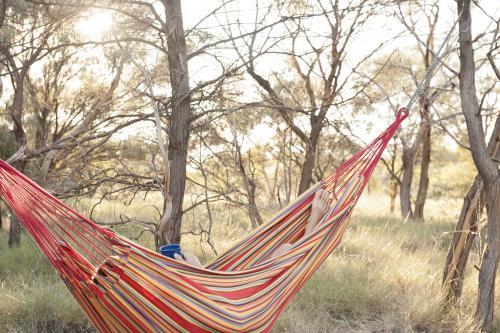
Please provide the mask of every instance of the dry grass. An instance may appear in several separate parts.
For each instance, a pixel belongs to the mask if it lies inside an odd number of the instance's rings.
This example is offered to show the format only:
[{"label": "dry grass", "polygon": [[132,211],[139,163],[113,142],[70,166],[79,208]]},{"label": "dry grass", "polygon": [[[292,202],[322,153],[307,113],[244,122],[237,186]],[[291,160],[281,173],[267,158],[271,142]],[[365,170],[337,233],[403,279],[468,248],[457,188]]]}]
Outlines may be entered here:
[{"label": "dry grass", "polygon": [[[464,288],[463,303],[459,308],[447,313],[443,312],[440,284],[443,265],[450,236],[460,203],[453,200],[431,202],[426,223],[407,222],[386,213],[388,205],[385,198],[375,195],[367,195],[360,203],[342,244],[297,295],[277,323],[273,332],[472,332],[472,317],[476,295],[477,272],[472,268],[468,272]],[[93,332],[80,309],[53,270],[25,238],[21,249],[6,250],[6,234],[0,232],[0,332]],[[218,224],[214,232],[219,250],[225,248],[247,229],[245,223],[223,223]],[[99,213],[101,218],[109,218],[122,208],[106,203]],[[196,246],[197,238],[187,236],[183,245],[202,255],[201,246]],[[144,218],[150,213],[142,207],[135,207],[137,216]],[[496,327],[500,327],[500,307],[496,301]],[[226,221],[227,217],[223,209],[217,212],[217,220]],[[477,254],[473,253],[470,263],[477,262]],[[207,248],[203,247],[206,257],[212,256]],[[187,221],[192,224],[198,216],[194,215]],[[150,245],[152,240],[148,236],[144,241]],[[123,229],[124,233],[132,233],[136,231]],[[231,221],[238,220],[238,216],[232,216]]]}]

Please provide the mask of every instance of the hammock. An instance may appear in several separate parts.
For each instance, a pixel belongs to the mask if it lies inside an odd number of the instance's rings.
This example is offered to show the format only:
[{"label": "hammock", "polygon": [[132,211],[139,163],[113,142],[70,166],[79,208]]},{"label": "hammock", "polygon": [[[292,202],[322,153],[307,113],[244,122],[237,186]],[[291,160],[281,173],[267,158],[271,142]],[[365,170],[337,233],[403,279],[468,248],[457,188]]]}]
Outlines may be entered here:
[{"label": "hammock", "polygon": [[[270,221],[202,269],[171,259],[139,245],[85,218],[57,199],[8,164],[0,160],[0,193],[57,271],[88,317],[100,332],[268,332],[293,296],[306,282],[339,243],[345,231],[349,217],[385,148],[408,113],[405,107],[398,111],[395,121],[376,139],[345,162],[329,176],[311,188]],[[330,191],[332,204],[330,209],[311,233],[302,238],[315,192],[321,188]],[[285,243],[292,244],[291,249],[276,257],[270,257],[274,250]]]}]

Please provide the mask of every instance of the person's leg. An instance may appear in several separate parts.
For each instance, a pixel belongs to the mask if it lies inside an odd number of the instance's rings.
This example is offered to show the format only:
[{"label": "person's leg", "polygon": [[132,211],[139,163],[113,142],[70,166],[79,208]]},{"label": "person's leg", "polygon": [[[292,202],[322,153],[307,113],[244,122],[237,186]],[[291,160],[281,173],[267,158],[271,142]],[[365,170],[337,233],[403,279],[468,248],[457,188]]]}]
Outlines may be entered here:
[{"label": "person's leg", "polygon": [[[326,213],[330,207],[330,192],[320,189],[316,193],[312,203],[311,212],[308,222],[305,228],[304,236],[308,235],[314,228]],[[180,255],[174,253],[174,258],[178,260],[186,262],[191,265],[198,267],[202,267],[202,266],[197,256],[188,252],[183,252],[185,259]],[[292,244],[284,244],[280,246],[271,254],[271,258],[274,258],[286,252],[291,248]]]},{"label": "person's leg", "polygon": [[[320,189],[316,193],[312,203],[311,212],[308,222],[305,228],[304,236],[308,235],[314,228],[326,213],[330,207],[330,202],[329,198],[330,196],[330,192]],[[284,244],[280,246],[272,253],[271,258],[274,258],[286,252],[291,248],[292,244]]]}]

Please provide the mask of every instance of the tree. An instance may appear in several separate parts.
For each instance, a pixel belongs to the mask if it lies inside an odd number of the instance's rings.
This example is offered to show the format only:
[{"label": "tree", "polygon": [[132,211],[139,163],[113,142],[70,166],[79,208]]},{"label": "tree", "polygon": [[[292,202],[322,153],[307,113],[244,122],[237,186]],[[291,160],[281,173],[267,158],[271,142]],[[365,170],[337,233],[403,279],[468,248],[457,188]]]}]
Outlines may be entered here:
[{"label": "tree", "polygon": [[170,163],[165,190],[172,199],[171,215],[165,213],[159,225],[159,232],[161,236],[160,245],[175,243],[180,243],[180,231],[182,219],[184,194],[185,190],[186,168],[190,127],[192,114],[191,112],[187,49],[182,17],[181,0],[162,0],[166,17],[164,34],[167,36],[168,62],[170,77],[170,83],[172,90],[171,105],[172,109],[170,118],[168,152]]},{"label": "tree", "polygon": [[[15,152],[15,141],[10,130],[4,126],[0,125],[0,138],[3,138],[0,142],[0,159],[5,160]],[[4,208],[4,202],[0,199],[0,231],[2,228],[3,220],[8,217],[7,208]]]},{"label": "tree", "polygon": [[[13,94],[10,105],[6,109],[13,123],[13,132],[17,151],[27,146],[27,139],[24,122],[24,104],[25,82],[31,67],[44,56],[44,51],[50,37],[61,21],[55,20],[47,20],[46,12],[41,8],[35,5],[28,5],[23,9],[13,6],[9,9],[9,5],[3,2],[2,11],[2,26],[3,40],[0,44],[0,54],[4,65],[13,87]],[[9,246],[20,246],[20,225],[16,217],[12,214],[9,237]],[[14,163],[15,167],[23,173],[26,166],[25,161],[19,160]]]},{"label": "tree", "polygon": [[[450,244],[444,270],[442,286],[446,297],[447,305],[457,305],[460,298],[462,291],[464,276],[470,252],[478,233],[478,227],[485,204],[485,199],[484,184],[479,174],[475,177],[465,196],[458,221]],[[487,148],[488,153],[497,164],[500,160],[500,117],[497,116],[490,138]],[[493,52],[498,49],[497,38],[500,31],[500,20],[497,20],[493,34],[490,48],[486,55],[489,63],[497,80],[500,80],[500,72],[493,58]],[[488,108],[484,103],[488,94],[492,92],[497,82],[493,80],[491,86],[487,88],[481,100],[480,108],[481,112],[487,112]]]},{"label": "tree", "polygon": [[457,10],[459,17],[459,51],[460,65],[459,82],[461,103],[466,122],[472,157],[484,184],[486,197],[487,219],[487,230],[479,276],[479,291],[476,312],[476,321],[480,330],[486,332],[492,332],[493,319],[495,282],[497,269],[500,256],[500,174],[496,162],[488,152],[486,145],[481,110],[476,93],[475,78],[476,67],[474,60],[474,53],[472,37],[471,0],[458,0],[457,5]]},{"label": "tree", "polygon": [[[195,24],[192,29],[184,31],[180,1],[161,0],[162,8],[151,3],[127,0],[123,1],[111,1],[97,4],[92,1],[80,3],[68,3],[63,6],[87,10],[93,9],[113,11],[118,25],[122,24],[129,29],[116,29],[110,39],[103,41],[87,41],[71,45],[92,44],[100,45],[107,44],[126,44],[130,57],[148,59],[145,54],[159,59],[151,75],[154,93],[141,90],[140,95],[147,98],[159,107],[162,124],[161,129],[168,132],[168,167],[165,162],[164,175],[155,174],[151,183],[146,186],[151,189],[156,185],[155,191],[161,190],[165,199],[157,232],[158,245],[180,241],[184,196],[186,184],[186,174],[189,139],[193,129],[205,122],[210,122],[214,114],[223,114],[228,111],[211,105],[210,99],[217,95],[226,81],[237,74],[244,65],[235,61],[228,61],[213,51],[220,47],[251,34],[246,33],[228,38],[221,38],[201,27],[204,21],[220,12],[229,1],[224,1],[208,15]],[[189,76],[189,60],[196,59],[214,60],[214,67],[219,71],[212,77],[204,77],[198,81]],[[138,173],[127,176],[139,181],[138,189],[144,186],[143,181],[151,177]],[[254,33],[260,33],[279,23],[284,21],[280,19],[260,28]],[[147,64],[139,64],[145,68]]]},{"label": "tree", "polygon": [[[289,50],[285,52],[276,52],[286,54],[295,75],[294,79],[287,79],[275,73],[274,77],[276,84],[257,72],[253,54],[257,48],[255,33],[250,41],[246,43],[248,48],[248,62],[247,71],[263,91],[263,95],[269,108],[275,110],[304,146],[305,151],[301,165],[300,182],[298,188],[298,195],[308,189],[312,182],[318,145],[322,131],[328,124],[327,113],[333,108],[338,108],[362,92],[365,86],[358,86],[351,96],[344,96],[346,88],[356,70],[375,50],[364,58],[348,73],[343,72],[343,62],[349,50],[348,46],[355,36],[355,32],[362,27],[373,13],[372,3],[366,0],[344,6],[338,1],[326,4],[319,0],[311,8],[317,7],[318,12],[305,13],[290,22],[286,27],[288,36],[283,39],[290,42]],[[310,32],[307,26],[308,19],[324,20],[329,39],[318,43],[314,38],[310,38]],[[309,130],[304,130],[297,122],[300,117],[304,117],[308,120]],[[307,45],[307,49],[298,49],[299,40]],[[305,98],[297,99],[297,92],[302,92]]]},{"label": "tree", "polygon": [[[485,195],[484,190],[484,184],[480,176],[477,175],[471,185],[465,196],[458,221],[455,228],[448,252],[444,270],[442,283],[448,305],[453,305],[457,303],[461,296],[465,272],[470,252],[477,234],[480,217],[485,203],[483,199]],[[500,117],[497,117],[496,123],[494,129],[487,147],[488,152],[494,160],[500,160]]]},{"label": "tree", "polygon": [[[431,108],[440,94],[447,89],[453,89],[454,85],[451,79],[446,78],[445,83],[435,87],[424,87],[419,97],[419,112],[420,116],[419,129],[412,142],[403,141],[402,163],[403,173],[400,189],[401,216],[423,220],[425,203],[429,186],[429,168],[431,161],[431,149],[432,145],[431,134],[432,124]],[[402,4],[398,1],[398,18],[405,27],[414,37],[417,42],[418,50],[422,60],[422,73],[426,73],[431,69],[435,56],[435,48],[436,32],[440,16],[440,9],[438,0],[431,3],[415,3],[418,15],[425,15],[425,20],[415,20],[412,15],[403,14]],[[420,155],[420,169],[417,193],[415,200],[414,209],[412,209],[412,202],[411,187],[413,180],[415,163],[417,163],[417,155]],[[418,29],[419,22],[426,24],[426,34],[424,39]],[[406,70],[411,74],[416,83],[420,80],[409,66]],[[413,11],[413,4],[409,3],[409,9]],[[458,74],[450,69],[454,75]]]}]

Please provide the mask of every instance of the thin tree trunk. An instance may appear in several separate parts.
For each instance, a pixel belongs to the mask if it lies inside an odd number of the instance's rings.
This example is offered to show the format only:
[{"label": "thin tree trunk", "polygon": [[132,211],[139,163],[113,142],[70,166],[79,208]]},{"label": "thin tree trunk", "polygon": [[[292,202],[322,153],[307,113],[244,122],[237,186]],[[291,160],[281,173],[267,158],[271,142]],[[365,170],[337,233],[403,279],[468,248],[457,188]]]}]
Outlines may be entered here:
[{"label": "thin tree trunk", "polygon": [[422,142],[421,140],[422,156],[420,166],[420,176],[413,218],[424,220],[424,210],[429,184],[429,168],[431,160],[431,137],[430,112],[430,102],[426,95],[422,95],[421,110],[421,128]]},{"label": "thin tree trunk", "polygon": [[413,176],[413,170],[414,166],[413,161],[413,154],[411,149],[404,149],[402,159],[403,163],[402,170],[403,168],[403,173],[400,186],[400,203],[401,213],[403,218],[412,218],[413,214],[411,206],[411,188]]},{"label": "thin tree trunk", "polygon": [[288,144],[285,139],[286,148],[288,151],[288,155],[289,157],[287,161],[285,152],[283,159],[284,163],[284,169],[285,167],[284,173],[286,177],[285,184],[285,201],[284,206],[289,204],[292,196],[293,180],[293,167],[292,169],[293,161],[292,157],[293,155],[293,143],[292,145],[293,139],[293,133],[289,130]]},{"label": "thin tree trunk", "polygon": [[322,128],[321,123],[317,123],[317,120],[311,120],[311,132],[309,137],[309,141],[306,145],[306,152],[303,164],[302,163],[300,182],[299,184],[298,195],[300,195],[304,192],[311,186],[314,166],[315,166],[315,159],[317,146],[320,133]]},{"label": "thin tree trunk", "polygon": [[8,244],[10,248],[19,247],[20,247],[21,229],[21,227],[19,222],[15,214],[12,211],[10,218],[10,228]]},{"label": "thin tree trunk", "polygon": [[247,187],[249,188],[248,195],[248,201],[249,203],[248,208],[252,226],[254,229],[263,224],[264,222],[257,207],[256,199],[255,195],[256,186],[254,181],[249,179],[247,181]]},{"label": "thin tree trunk", "polygon": [[4,201],[0,200],[0,232],[3,228],[3,223],[4,215],[3,202]]},{"label": "thin tree trunk", "polygon": [[[471,0],[457,0],[457,11],[459,15],[459,48],[460,70],[459,76],[461,105],[465,117],[473,160],[484,183],[486,195],[487,214],[488,226],[479,275],[479,286],[478,299],[475,316],[477,327],[484,332],[491,332],[493,328],[493,320],[495,281],[500,253],[500,176],[497,164],[487,151],[481,111],[477,96],[475,84],[475,68],[473,44],[471,32],[472,28],[470,6]],[[497,120],[496,125],[500,125]]]},{"label": "thin tree trunk", "polygon": [[[25,146],[27,142],[26,135],[23,126],[22,112],[23,108],[24,90],[24,77],[22,77],[17,80],[12,104],[9,111],[11,117],[14,123],[13,133],[16,141],[16,149],[18,150]],[[21,228],[19,221],[13,212],[10,219],[9,238],[8,244],[11,248],[20,246]],[[14,162],[13,166],[21,172],[24,172],[26,163],[23,161]]]},{"label": "thin tree trunk", "polygon": [[306,191],[310,187],[312,180],[312,173],[314,168],[315,154],[315,148],[308,144],[306,150],[305,158],[301,168],[301,173],[298,194],[299,195]]},{"label": "thin tree trunk", "polygon": [[462,292],[464,274],[471,248],[477,232],[477,228],[478,218],[484,205],[482,204],[480,199],[483,188],[483,184],[479,175],[477,175],[464,198],[464,200],[460,215],[453,236],[448,252],[443,277],[442,287],[446,297],[447,304],[453,306],[457,304]]},{"label": "thin tree trunk", "polygon": [[483,253],[479,276],[479,290],[478,301],[476,311],[476,319],[481,330],[485,332],[492,332],[494,315],[494,302],[495,282],[497,269],[500,256],[500,178],[492,184],[486,185],[488,221],[487,229],[486,244]]},{"label": "thin tree trunk", "polygon": [[170,163],[170,178],[169,191],[172,198],[172,208],[171,217],[159,231],[162,235],[160,245],[168,243],[179,243],[181,236],[181,226],[183,211],[183,202],[185,190],[187,157],[191,115],[189,79],[186,44],[180,0],[162,0],[165,10],[166,19],[165,32],[167,36],[168,58],[170,77],[170,82],[172,89],[172,110],[170,119],[168,152]]},{"label": "thin tree trunk", "polygon": [[[447,304],[452,305],[456,305],[461,295],[463,283],[464,274],[471,248],[477,232],[477,223],[485,204],[485,200],[481,199],[485,197],[483,182],[478,174],[474,180],[465,197],[461,212],[448,253],[443,276],[443,292],[446,294]],[[497,118],[494,130],[490,139],[487,149],[491,156],[498,157],[500,149],[500,118]]]},{"label": "thin tree trunk", "polygon": [[[245,187],[247,197],[248,201],[248,211],[252,226],[255,230],[259,226],[263,224],[264,222],[257,207],[256,196],[256,186],[253,175],[252,176],[248,175],[243,164],[241,149],[236,137],[236,133],[233,133],[235,139],[234,143],[236,154],[236,163],[240,174],[243,180]],[[249,155],[249,162],[251,158]]]},{"label": "thin tree trunk", "polygon": [[392,178],[391,182],[390,201],[390,212],[394,214],[398,187],[398,183],[396,179]]}]

